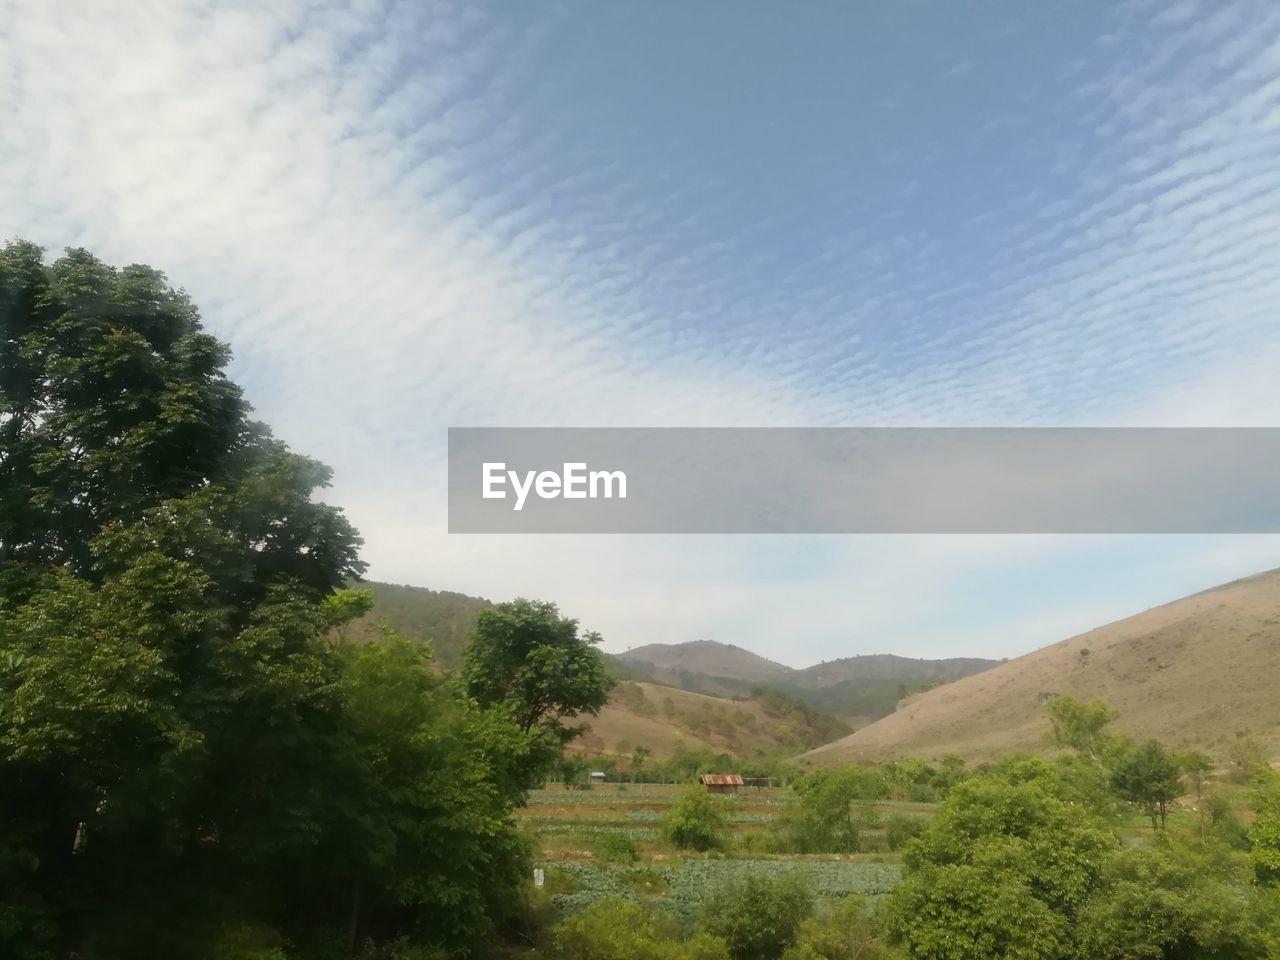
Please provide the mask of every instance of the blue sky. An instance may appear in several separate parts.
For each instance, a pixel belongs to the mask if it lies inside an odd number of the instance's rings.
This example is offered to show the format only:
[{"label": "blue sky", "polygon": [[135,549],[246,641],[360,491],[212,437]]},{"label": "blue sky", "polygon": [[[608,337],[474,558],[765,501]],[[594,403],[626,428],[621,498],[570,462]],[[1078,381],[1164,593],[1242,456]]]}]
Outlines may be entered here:
[{"label": "blue sky", "polygon": [[712,637],[797,664],[860,652],[1009,656],[1199,588],[1280,564],[1280,540],[1262,537],[633,537],[450,537],[445,534],[443,446],[448,425],[1280,425],[1280,7],[1272,3],[419,3],[82,3],[0,0],[0,233],[157,265],[201,303],[207,325],[234,346],[236,376],[280,436],[336,468],[330,495],[365,533],[372,577],[501,597],[549,597],[605,634],[608,647]]}]

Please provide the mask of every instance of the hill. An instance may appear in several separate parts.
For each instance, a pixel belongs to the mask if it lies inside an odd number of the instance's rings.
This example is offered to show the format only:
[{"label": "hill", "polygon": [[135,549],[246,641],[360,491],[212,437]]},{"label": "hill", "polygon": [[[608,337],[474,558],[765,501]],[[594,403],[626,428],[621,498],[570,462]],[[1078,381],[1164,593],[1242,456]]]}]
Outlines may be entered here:
[{"label": "hill", "polygon": [[850,728],[840,720],[814,710],[777,692],[754,698],[732,700],[644,682],[622,682],[598,716],[585,719],[589,730],[570,745],[570,751],[627,756],[635,746],[645,745],[659,760],[681,750],[705,750],[751,759],[826,743],[848,733]]},{"label": "hill", "polygon": [[436,591],[419,587],[367,581],[354,585],[373,593],[374,605],[371,612],[353,622],[348,628],[348,636],[357,643],[375,634],[386,624],[413,641],[431,643],[438,661],[448,667],[458,667],[463,648],[480,612],[492,606],[490,600],[447,591]]},{"label": "hill", "polygon": [[1172,746],[1198,748],[1220,756],[1228,739],[1243,730],[1257,737],[1272,757],[1280,753],[1280,698],[1277,694],[1276,664],[1280,657],[1280,569],[1229,583],[1158,607],[1062,641],[991,669],[910,698],[894,713],[844,739],[806,754],[804,760],[816,763],[881,760],[905,756],[940,757],[951,752],[979,760],[1007,751],[1040,749],[1045,730],[1044,703],[1058,694],[1084,699],[1100,697],[1121,713],[1115,729],[1136,736],[1157,738]]},{"label": "hill", "polygon": [[618,657],[638,667],[646,667],[657,674],[678,675],[682,673],[699,674],[712,679],[725,679],[752,684],[765,684],[791,678],[797,671],[736,646],[712,641],[701,640],[674,644],[655,643],[633,648]]},{"label": "hill", "polygon": [[976,658],[956,658],[940,660],[912,659],[889,654],[861,655],[827,661],[800,670],[780,664],[733,645],[706,641],[675,644],[648,644],[617,656],[640,677],[684,689],[722,696],[744,696],[762,685],[783,691],[819,711],[849,718],[856,722],[869,722],[892,712],[899,700],[909,693],[978,673],[997,665],[999,661]]},{"label": "hill", "polygon": [[[611,673],[621,682],[598,717],[585,719],[589,729],[571,748],[582,752],[628,754],[634,746],[646,746],[659,760],[680,749],[725,752],[746,758],[779,751],[800,751],[848,734],[849,726],[777,691],[752,695],[750,683],[729,692],[739,695],[733,699],[654,684],[647,670],[613,655],[605,654]],[[369,581],[357,585],[373,592],[373,609],[346,628],[349,641],[362,642],[387,626],[415,641],[431,643],[439,663],[448,670],[460,667],[463,648],[480,612],[493,606],[489,600],[458,593]],[[755,656],[740,650],[746,659]]]}]

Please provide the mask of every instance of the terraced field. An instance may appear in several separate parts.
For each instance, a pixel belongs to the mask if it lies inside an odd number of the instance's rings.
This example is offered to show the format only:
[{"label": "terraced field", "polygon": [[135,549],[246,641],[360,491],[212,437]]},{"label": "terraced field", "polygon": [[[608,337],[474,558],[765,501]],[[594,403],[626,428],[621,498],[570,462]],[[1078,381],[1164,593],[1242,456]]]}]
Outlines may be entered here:
[{"label": "terraced field", "polygon": [[[582,791],[553,787],[533,792],[520,816],[523,828],[538,840],[539,864],[546,872],[548,889],[561,911],[569,912],[605,897],[616,895],[646,899],[660,899],[676,914],[690,914],[707,890],[721,879],[757,871],[803,873],[817,894],[834,897],[856,892],[872,897],[884,893],[899,879],[901,868],[897,853],[875,853],[814,856],[760,854],[762,840],[780,814],[795,800],[791,791],[775,788],[748,788],[734,799],[729,821],[731,837],[725,851],[701,854],[678,850],[661,838],[661,822],[680,788],[667,785],[601,785]],[[604,862],[595,855],[598,840],[613,835],[624,836],[634,844],[638,856],[635,864]],[[887,801],[875,806],[880,813],[926,818],[932,815],[934,804]]]}]

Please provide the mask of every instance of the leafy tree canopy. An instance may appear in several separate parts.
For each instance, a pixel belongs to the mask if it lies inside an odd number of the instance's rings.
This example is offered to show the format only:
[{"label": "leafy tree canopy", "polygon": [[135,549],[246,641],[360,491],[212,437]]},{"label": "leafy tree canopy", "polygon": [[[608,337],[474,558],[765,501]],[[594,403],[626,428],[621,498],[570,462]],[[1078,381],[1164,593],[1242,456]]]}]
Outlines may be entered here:
[{"label": "leafy tree canopy", "polygon": [[483,705],[502,703],[510,705],[515,723],[527,733],[539,728],[565,741],[578,732],[562,723],[583,714],[595,716],[604,705],[613,684],[597,646],[601,639],[598,633],[579,633],[578,621],[561,616],[555,604],[519,599],[481,613],[464,657],[464,677],[469,695]]}]

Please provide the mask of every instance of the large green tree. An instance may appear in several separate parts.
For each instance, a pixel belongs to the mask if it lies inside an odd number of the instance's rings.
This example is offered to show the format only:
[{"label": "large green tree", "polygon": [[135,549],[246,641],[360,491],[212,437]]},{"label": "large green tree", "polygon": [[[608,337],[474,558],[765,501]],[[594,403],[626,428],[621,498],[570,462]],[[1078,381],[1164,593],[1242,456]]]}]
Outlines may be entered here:
[{"label": "large green tree", "polygon": [[[562,616],[553,603],[517,599],[481,612],[464,656],[464,678],[468,694],[483,706],[502,706],[521,730],[535,736],[546,745],[548,758],[559,752],[560,746],[581,732],[581,728],[564,722],[585,714],[594,717],[605,704],[614,683],[598,648],[599,633],[580,633],[578,621]],[[530,777],[537,775],[547,759],[531,764]]]},{"label": "large green tree", "polygon": [[36,246],[16,242],[0,249],[0,888],[0,957],[214,957],[223,941],[389,940],[405,934],[446,946],[468,946],[503,920],[527,863],[510,818],[536,745],[501,701],[478,705],[401,641],[389,639],[354,652],[335,641],[335,627],[367,608],[367,598],[334,591],[363,572],[357,535],[340,511],[315,499],[330,478],[328,468],[292,452],[249,416],[249,407],[225,373],[228,350],[202,330],[195,307],[150,267],[112,268],[78,249],[48,265]]},{"label": "large green tree", "polygon": [[1139,806],[1150,819],[1153,829],[1164,829],[1167,823],[1168,804],[1182,794],[1178,761],[1158,741],[1149,740],[1139,745],[1122,743],[1113,750],[1108,761],[1111,773],[1111,781],[1117,794],[1126,800]]}]

